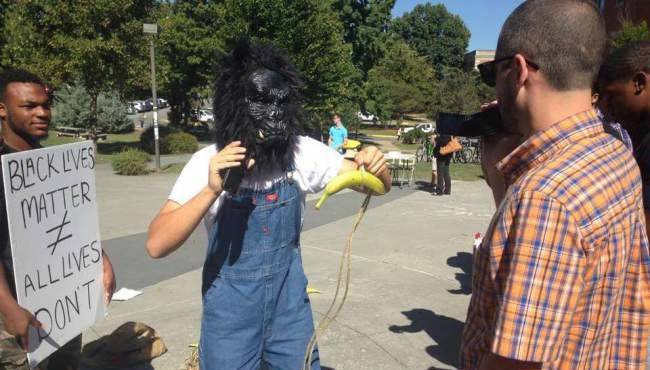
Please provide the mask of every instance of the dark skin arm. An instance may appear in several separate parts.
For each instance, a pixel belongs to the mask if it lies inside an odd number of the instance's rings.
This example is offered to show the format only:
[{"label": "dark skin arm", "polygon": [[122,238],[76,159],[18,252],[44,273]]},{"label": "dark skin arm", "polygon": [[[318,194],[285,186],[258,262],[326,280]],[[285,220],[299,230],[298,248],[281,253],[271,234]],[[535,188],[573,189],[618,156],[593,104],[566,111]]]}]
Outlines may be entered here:
[{"label": "dark skin arm", "polygon": [[0,263],[0,310],[6,331],[18,338],[24,350],[27,351],[28,347],[28,337],[29,325],[38,328],[43,326],[30,312],[19,306],[12,294],[8,283],[6,277],[4,266]]},{"label": "dark skin arm", "polygon": [[[12,293],[6,278],[6,271],[3,265],[0,263],[0,313],[6,329],[11,335],[17,337],[23,348],[26,352],[28,348],[28,338],[29,326],[37,328],[41,328],[42,324],[27,310],[19,306]],[[110,302],[115,288],[115,278],[111,262],[105,253],[103,256],[104,261],[103,282],[105,290],[105,299],[107,305]]]}]

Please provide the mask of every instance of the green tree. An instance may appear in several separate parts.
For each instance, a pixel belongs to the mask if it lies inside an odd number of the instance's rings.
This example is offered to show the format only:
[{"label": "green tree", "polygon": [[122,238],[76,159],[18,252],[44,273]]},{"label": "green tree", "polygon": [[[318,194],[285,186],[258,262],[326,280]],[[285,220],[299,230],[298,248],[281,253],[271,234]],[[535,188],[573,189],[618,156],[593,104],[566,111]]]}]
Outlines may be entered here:
[{"label": "green tree", "polygon": [[402,17],[395,19],[393,27],[395,32],[401,36],[405,41],[421,55],[425,57],[438,73],[445,67],[462,67],[470,36],[470,32],[460,17],[449,12],[444,5],[440,4],[435,5],[428,3],[418,5],[410,12],[405,13]]},{"label": "green tree", "polygon": [[224,34],[228,36],[229,43],[240,37],[245,35],[258,40],[268,41],[286,51],[296,66],[303,74],[306,84],[305,96],[308,100],[307,108],[321,125],[328,120],[331,113],[340,107],[355,101],[354,85],[350,82],[357,76],[351,57],[351,47],[343,41],[343,30],[338,16],[332,8],[331,0],[304,0],[300,1],[284,0],[260,0],[254,1],[224,0],[225,10],[225,29]]},{"label": "green tree", "polygon": [[210,84],[214,77],[217,59],[224,53],[225,38],[222,34],[224,16],[224,6],[215,2],[193,1],[177,1],[173,4],[161,4],[154,17],[161,26],[161,32],[156,42],[157,48],[160,83],[162,90],[168,98],[171,108],[169,117],[172,124],[182,127],[187,126],[190,118],[192,109],[201,104],[201,100],[209,97],[211,88]]},{"label": "green tree", "polygon": [[350,82],[351,92],[351,100],[345,104],[345,111],[350,110],[350,117],[347,122],[351,121],[358,126],[360,122],[357,116],[358,111],[368,112],[369,108],[366,104],[367,99],[364,93],[363,85],[368,79],[368,73],[386,53],[386,44],[390,36],[389,29],[392,20],[391,11],[396,0],[333,0],[333,7],[338,15],[344,30],[343,36],[346,43],[352,47],[352,61],[357,71],[354,77]]},{"label": "green tree", "polygon": [[434,70],[424,58],[420,56],[401,39],[396,38],[387,42],[387,52],[375,67],[370,70],[368,80],[365,86],[368,98],[367,107],[377,115],[381,121],[386,122],[391,118],[399,119],[406,113],[427,111],[436,89],[436,83]]},{"label": "green tree", "polygon": [[624,21],[622,25],[622,29],[612,40],[612,46],[615,48],[619,48],[633,42],[640,41],[650,40],[650,31],[645,20],[636,25],[630,21]]},{"label": "green tree", "polygon": [[7,41],[2,53],[2,65],[21,67],[43,76],[56,86],[60,86],[63,82],[78,81],[90,96],[89,106],[90,114],[85,124],[95,139],[98,126],[98,98],[102,92],[117,91],[123,99],[132,91],[147,84],[147,50],[142,31],[142,23],[154,5],[153,0],[97,0],[91,1],[19,0],[9,7],[5,17],[5,37]]},{"label": "green tree", "polygon": [[179,123],[188,119],[192,105],[201,99],[209,96],[212,88],[211,84],[218,72],[216,63],[223,54],[228,52],[235,41],[244,36],[271,43],[286,51],[305,78],[306,88],[304,92],[308,100],[307,109],[321,122],[339,107],[355,100],[355,89],[352,81],[357,75],[351,60],[351,47],[343,42],[343,31],[337,15],[332,8],[332,1],[306,0],[297,1],[285,0],[228,0],[218,1],[180,0],[173,3],[161,5],[156,16],[163,29],[158,42],[163,61],[160,68],[163,90],[167,92],[172,108],[172,120]]},{"label": "green tree", "polygon": [[456,68],[445,68],[442,73],[435,96],[429,111],[432,117],[436,117],[439,112],[446,112],[468,114],[474,113],[480,110],[480,104],[491,101],[495,99],[494,89],[486,85],[480,81],[480,77],[477,72],[468,73]]},{"label": "green tree", "polygon": [[396,0],[335,0],[333,5],[338,14],[344,28],[344,41],[352,46],[352,59],[354,64],[362,73],[364,78],[367,78],[367,73],[383,56],[385,52],[385,45],[388,40],[389,36],[388,30],[391,22],[391,12]]},{"label": "green tree", "polygon": [[[87,128],[87,124],[91,119],[92,113],[90,109],[91,97],[83,86],[65,85],[56,92],[56,108],[53,121],[56,126]],[[96,130],[111,133],[120,133],[133,131],[133,122],[127,117],[125,104],[120,100],[119,95],[115,92],[100,93],[98,97],[97,121]]]}]

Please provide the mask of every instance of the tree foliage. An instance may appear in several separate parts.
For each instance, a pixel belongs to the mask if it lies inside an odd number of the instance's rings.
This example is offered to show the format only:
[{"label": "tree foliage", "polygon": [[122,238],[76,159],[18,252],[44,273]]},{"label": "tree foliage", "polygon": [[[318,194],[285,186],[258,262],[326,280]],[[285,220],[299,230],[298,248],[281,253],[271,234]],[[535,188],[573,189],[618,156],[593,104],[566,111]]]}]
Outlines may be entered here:
[{"label": "tree foliage", "polygon": [[375,113],[381,121],[387,122],[391,118],[400,118],[404,113],[425,111],[430,104],[434,94],[436,85],[435,74],[431,66],[401,39],[395,38],[387,42],[387,52],[375,67],[370,70],[368,80],[365,87],[368,98],[367,105],[369,110]]},{"label": "tree foliage", "polygon": [[619,48],[624,46],[630,43],[640,41],[650,40],[650,31],[645,20],[640,23],[635,25],[635,24],[629,21],[624,21],[622,29],[618,34],[616,34],[612,40],[612,46],[615,48]]},{"label": "tree foliage", "polygon": [[[93,131],[104,127],[102,104],[113,104],[117,113],[118,100],[139,99],[149,95],[149,38],[142,33],[142,23],[158,23],[159,35],[155,38],[157,70],[160,95],[167,98],[171,105],[170,120],[179,127],[186,127],[194,109],[209,104],[214,80],[218,73],[218,61],[241,36],[272,43],[285,51],[305,77],[307,109],[322,127],[334,112],[338,112],[352,131],[359,123],[357,111],[373,113],[384,122],[412,112],[435,112],[441,109],[461,111],[474,109],[476,102],[486,100],[494,93],[472,76],[460,72],[470,33],[460,18],[448,12],[443,5],[420,4],[399,19],[391,20],[391,11],[396,0],[104,0],[85,1],[65,0],[0,0],[0,65],[25,68],[46,78],[56,89],[78,84],[85,92],[75,98],[77,107],[61,114],[76,114],[74,121]],[[631,39],[648,33],[645,23],[620,33]]]},{"label": "tree foliage", "polygon": [[89,129],[93,132],[97,129],[98,97],[102,92],[115,91],[123,98],[136,87],[145,83],[147,66],[146,45],[142,31],[142,24],[154,4],[153,0],[96,0],[92,1],[20,0],[9,6],[4,16],[5,25],[4,32],[6,43],[2,53],[2,66],[21,67],[34,72],[45,78],[56,87],[67,81],[78,81],[90,96],[89,107]]},{"label": "tree foliage", "polygon": [[365,79],[368,72],[383,56],[386,50],[385,46],[388,39],[391,20],[391,11],[396,0],[335,0],[333,5],[338,14],[344,29],[344,41],[352,46],[352,60],[354,64],[362,73]]},{"label": "tree foliage", "polygon": [[[87,129],[91,129],[92,115],[90,108],[91,97],[88,93],[85,88],[81,86],[65,85],[58,90],[56,96],[56,107],[53,121],[56,126],[74,127]],[[95,129],[102,132],[113,133],[120,133],[133,131],[133,122],[127,117],[125,104],[119,99],[119,95],[115,92],[100,93],[98,97],[97,117]]]},{"label": "tree foliage", "polygon": [[317,116],[324,119],[340,106],[348,102],[353,96],[353,86],[349,83],[355,76],[355,70],[351,60],[351,47],[344,42],[341,24],[329,1],[313,0],[294,1],[290,0],[262,0],[243,3],[237,0],[225,0],[228,35],[232,35],[230,41],[243,35],[256,39],[270,42],[287,52],[306,80],[306,89],[305,94],[308,100],[307,108]]},{"label": "tree foliage", "polygon": [[435,5],[427,3],[417,5],[414,9],[394,21],[394,30],[413,48],[421,55],[426,57],[429,62],[437,71],[441,71],[444,67],[452,67],[461,68],[463,63],[470,36],[470,32],[460,17],[449,12],[444,5],[440,4]]},{"label": "tree foliage", "polygon": [[436,117],[439,112],[446,112],[468,114],[474,113],[480,110],[480,104],[494,100],[494,90],[482,82],[477,72],[467,73],[459,69],[453,68],[447,68],[443,70],[441,79],[432,104],[429,111],[431,117]]},{"label": "tree foliage", "polygon": [[222,34],[224,15],[223,6],[212,2],[207,3],[203,1],[177,1],[173,4],[161,4],[157,10],[154,17],[160,25],[161,31],[156,41],[157,62],[158,66],[160,85],[168,99],[171,107],[170,120],[178,126],[186,126],[193,108],[197,108],[201,100],[209,97],[217,60],[224,52],[225,42]]}]

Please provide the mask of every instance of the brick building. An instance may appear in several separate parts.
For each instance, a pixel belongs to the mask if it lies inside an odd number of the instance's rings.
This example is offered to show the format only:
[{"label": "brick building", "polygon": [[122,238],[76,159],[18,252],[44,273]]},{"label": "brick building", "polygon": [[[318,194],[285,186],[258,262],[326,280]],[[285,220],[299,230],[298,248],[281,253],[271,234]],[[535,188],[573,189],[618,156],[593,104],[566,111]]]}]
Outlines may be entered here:
[{"label": "brick building", "polygon": [[608,33],[612,34],[621,30],[623,20],[631,21],[634,24],[638,24],[645,20],[650,27],[650,0],[597,0],[599,6],[604,16]]}]

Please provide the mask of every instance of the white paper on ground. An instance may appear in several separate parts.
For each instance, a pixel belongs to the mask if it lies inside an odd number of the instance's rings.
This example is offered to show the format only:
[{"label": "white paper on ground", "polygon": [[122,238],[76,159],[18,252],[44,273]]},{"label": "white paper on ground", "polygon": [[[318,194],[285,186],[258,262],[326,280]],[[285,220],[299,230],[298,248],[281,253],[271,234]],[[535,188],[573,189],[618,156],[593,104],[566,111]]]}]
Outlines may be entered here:
[{"label": "white paper on ground", "polygon": [[126,301],[131,299],[141,294],[142,294],[142,292],[135,290],[134,290],[127,288],[122,288],[113,294],[112,300],[115,301]]}]

